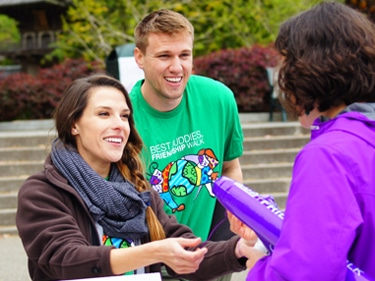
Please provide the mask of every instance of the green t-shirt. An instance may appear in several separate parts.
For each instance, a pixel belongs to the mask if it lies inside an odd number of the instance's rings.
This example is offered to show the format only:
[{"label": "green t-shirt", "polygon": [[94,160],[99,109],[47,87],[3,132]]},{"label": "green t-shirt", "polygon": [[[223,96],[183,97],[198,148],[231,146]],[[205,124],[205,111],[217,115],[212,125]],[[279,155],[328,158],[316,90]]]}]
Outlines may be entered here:
[{"label": "green t-shirt", "polygon": [[158,191],[165,204],[165,211],[169,214],[174,214],[179,222],[188,226],[193,230],[194,234],[206,240],[209,233],[216,200],[212,192],[213,181],[221,175],[223,161],[229,161],[241,156],[243,151],[243,135],[236,104],[232,91],[222,83],[209,78],[192,75],[188,82],[181,102],[177,108],[168,112],[160,112],[150,107],[143,97],[141,91],[142,80],[138,81],[131,91],[130,95],[133,107],[135,124],[145,144],[143,155],[146,165],[147,178],[154,189]]}]

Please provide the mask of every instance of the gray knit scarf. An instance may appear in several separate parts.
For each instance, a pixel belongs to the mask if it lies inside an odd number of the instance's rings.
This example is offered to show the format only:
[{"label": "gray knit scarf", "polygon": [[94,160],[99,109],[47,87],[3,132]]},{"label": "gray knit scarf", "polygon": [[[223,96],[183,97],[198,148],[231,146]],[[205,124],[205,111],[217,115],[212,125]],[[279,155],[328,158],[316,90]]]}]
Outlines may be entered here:
[{"label": "gray knit scarf", "polygon": [[94,219],[98,223],[102,226],[105,234],[111,237],[127,239],[139,239],[145,236],[148,232],[145,213],[146,208],[150,203],[150,191],[139,193],[132,184],[123,178],[115,164],[112,165],[108,181],[104,179],[91,168],[80,155],[74,147],[66,146],[57,138],[52,142],[51,157],[53,163],[83,199]]}]

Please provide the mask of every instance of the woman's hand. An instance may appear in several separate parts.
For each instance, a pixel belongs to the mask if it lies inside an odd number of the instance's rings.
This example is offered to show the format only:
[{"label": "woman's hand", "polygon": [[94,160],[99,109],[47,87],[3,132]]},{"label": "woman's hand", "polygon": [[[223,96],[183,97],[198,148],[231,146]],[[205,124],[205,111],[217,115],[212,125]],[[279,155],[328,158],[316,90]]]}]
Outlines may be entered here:
[{"label": "woman's hand", "polygon": [[[170,267],[174,271],[178,274],[187,274],[195,272],[198,268],[208,250],[205,247],[197,248],[201,241],[200,238],[189,239],[185,238],[169,238],[140,245],[135,247],[115,249],[112,249],[110,253],[110,261],[113,274],[121,274],[134,269],[157,263],[163,263]],[[189,250],[189,248],[193,248],[196,250]]]},{"label": "woman's hand", "polygon": [[198,269],[200,264],[204,258],[204,257],[207,252],[207,248],[197,248],[194,250],[188,250],[188,248],[195,248],[200,244],[201,240],[200,238],[189,239],[185,238],[170,238],[162,240],[156,241],[153,243],[159,243],[161,244],[157,247],[164,252],[160,253],[161,261],[171,268],[174,271],[179,274],[186,274],[194,272]]}]

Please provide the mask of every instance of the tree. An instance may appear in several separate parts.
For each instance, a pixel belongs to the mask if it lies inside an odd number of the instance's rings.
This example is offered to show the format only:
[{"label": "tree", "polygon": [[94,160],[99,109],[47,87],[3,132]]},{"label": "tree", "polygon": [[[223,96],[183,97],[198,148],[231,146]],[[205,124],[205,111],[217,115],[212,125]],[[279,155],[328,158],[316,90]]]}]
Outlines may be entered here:
[{"label": "tree", "polygon": [[[14,19],[10,18],[6,15],[0,14],[0,47],[1,49],[5,49],[12,48],[13,45],[19,43],[21,38],[17,25],[18,24]],[[4,63],[8,63],[7,60],[6,62],[2,62]]]},{"label": "tree", "polygon": [[252,1],[244,0],[182,0],[178,1],[158,0],[72,0],[72,4],[68,10],[66,17],[64,18],[63,31],[60,35],[53,55],[61,58],[66,57],[83,57],[88,60],[99,60],[103,62],[114,47],[134,41],[133,32],[136,25],[146,14],[156,9],[165,8],[174,10],[183,14],[191,21],[195,28],[195,38],[194,55],[198,56],[222,49],[229,49],[252,45],[256,43],[266,45],[274,41],[277,34],[280,23],[289,17],[323,0],[256,0]]},{"label": "tree", "polygon": [[71,5],[68,9],[66,16],[62,18],[63,24],[63,32],[59,34],[57,43],[55,45],[56,48],[50,56],[55,56],[61,59],[61,60],[66,57],[74,58],[83,57],[88,60],[103,60],[103,57],[112,49],[112,45],[117,43],[113,38],[122,38],[126,35],[122,32],[118,32],[119,25],[116,26],[116,22],[112,22],[113,15],[109,16],[111,12],[105,1],[79,0],[73,0]]},{"label": "tree", "polygon": [[267,45],[273,42],[277,35],[280,23],[291,16],[309,8],[323,0],[258,0],[254,1],[242,0],[218,0],[214,1],[190,1],[190,5],[178,5],[175,10],[184,14],[190,19],[195,27],[196,39],[195,43],[196,55],[207,54],[222,49],[229,49],[258,44]]}]

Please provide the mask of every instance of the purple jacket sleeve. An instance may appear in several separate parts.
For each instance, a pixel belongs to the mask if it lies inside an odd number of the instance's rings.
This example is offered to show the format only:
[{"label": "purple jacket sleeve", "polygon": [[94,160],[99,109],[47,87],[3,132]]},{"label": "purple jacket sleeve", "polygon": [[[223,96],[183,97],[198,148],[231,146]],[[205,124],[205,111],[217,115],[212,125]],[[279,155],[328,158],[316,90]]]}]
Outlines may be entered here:
[{"label": "purple jacket sleeve", "polygon": [[357,227],[363,222],[360,211],[350,186],[352,180],[351,175],[356,174],[352,169],[351,160],[333,146],[308,144],[300,153],[296,159],[293,170],[293,177],[286,207],[285,217],[280,237],[272,255],[266,257],[258,261],[248,275],[247,280],[345,280],[347,256],[354,239]]}]

